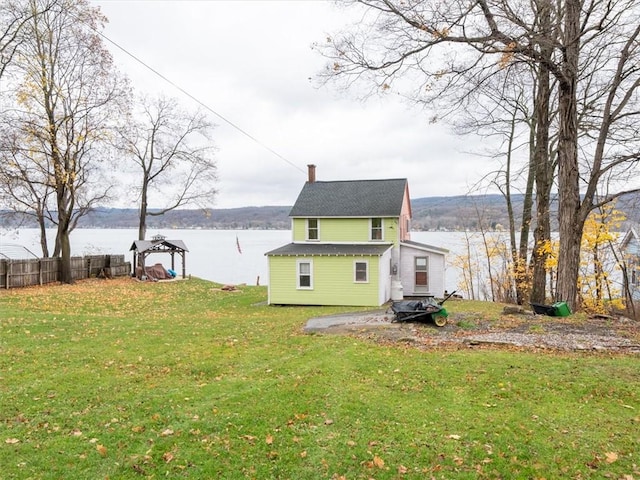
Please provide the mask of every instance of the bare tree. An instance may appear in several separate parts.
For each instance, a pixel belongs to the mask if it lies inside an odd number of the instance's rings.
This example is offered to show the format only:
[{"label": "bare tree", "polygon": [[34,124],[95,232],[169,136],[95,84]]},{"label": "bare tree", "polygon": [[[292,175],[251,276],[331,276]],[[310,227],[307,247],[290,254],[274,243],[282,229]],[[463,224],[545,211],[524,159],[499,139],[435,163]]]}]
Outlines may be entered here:
[{"label": "bare tree", "polygon": [[47,161],[46,157],[40,157],[33,151],[22,146],[21,142],[24,138],[21,133],[16,129],[16,125],[9,124],[0,129],[0,199],[3,205],[8,211],[2,214],[6,216],[12,214],[22,220],[32,217],[37,223],[40,233],[40,243],[43,257],[49,257],[49,249],[46,234],[47,220],[52,218],[50,208],[52,204],[51,197],[56,193],[49,181],[50,166]]},{"label": "bare tree", "polygon": [[[202,112],[189,113],[181,110],[175,100],[161,97],[153,100],[146,98],[140,99],[138,118],[131,120],[126,127],[121,128],[119,136],[119,147],[135,165],[138,173],[139,231],[139,239],[144,240],[146,233],[148,216],[157,216],[186,205],[196,205],[204,208],[210,207],[216,193],[216,164],[213,156],[214,148],[209,139],[213,126]],[[156,208],[150,208],[155,204]]]},{"label": "bare tree", "polygon": [[[328,38],[323,52],[329,59],[327,78],[345,78],[348,86],[358,79],[367,81],[384,92],[394,83],[401,87],[414,81],[413,90],[435,105],[452,98],[464,98],[469,75],[475,76],[478,85],[508,62],[522,62],[536,69],[539,78],[546,79],[546,72],[556,82],[558,109],[557,187],[559,191],[559,224],[560,244],[557,297],[574,306],[577,298],[577,281],[582,230],[588,212],[598,204],[616,197],[621,192],[611,193],[599,201],[595,200],[601,177],[627,172],[631,164],[638,160],[637,135],[633,142],[620,142],[623,137],[614,135],[614,131],[628,129],[637,115],[636,109],[638,82],[638,6],[634,0],[594,0],[584,5],[581,0],[554,2],[548,0],[491,2],[482,0],[470,3],[455,1],[450,2],[387,0],[361,0],[354,2],[365,7],[362,22],[335,38]],[[579,96],[592,99],[594,143],[590,150],[581,140],[579,126]],[[549,150],[540,113],[537,113],[536,154],[546,155]],[[539,85],[536,109],[550,111],[543,106],[551,93]],[[581,170],[579,151],[586,162]],[[594,80],[607,78],[607,82]]]},{"label": "bare tree", "polygon": [[[24,2],[17,0],[4,0],[0,5],[0,78],[2,78],[6,69],[12,62],[20,44],[24,39],[22,33],[24,25],[36,15],[40,14],[40,11],[28,10],[24,8]],[[42,11],[46,11],[50,4],[42,3]]]},{"label": "bare tree", "polygon": [[[453,120],[457,126],[457,130],[465,134],[481,135],[497,141],[498,145],[494,150],[489,150],[493,157],[501,161],[500,168],[483,178],[481,183],[488,181],[504,196],[508,218],[510,262],[512,269],[512,286],[517,304],[523,303],[531,297],[531,284],[529,264],[529,239],[532,222],[536,165],[534,152],[536,129],[532,92],[536,91],[536,80],[530,69],[517,64],[510,64],[483,84],[477,86],[469,97],[472,101],[464,102],[462,113]],[[521,211],[516,211],[514,197],[519,194],[522,198]],[[544,283],[542,283],[542,294],[544,297]]]},{"label": "bare tree", "polygon": [[112,120],[123,107],[128,90],[127,82],[117,75],[110,55],[104,48],[97,32],[105,20],[97,8],[91,7],[86,0],[25,0],[24,5],[31,18],[24,26],[24,39],[18,51],[19,61],[15,61],[14,94],[14,107],[8,115],[5,125],[14,126],[15,142],[10,158],[22,164],[24,188],[15,192],[24,192],[37,183],[53,191],[39,198],[54,198],[51,219],[57,226],[56,244],[53,256],[61,255],[61,281],[68,283],[72,281],[70,260],[71,250],[69,236],[79,217],[84,214],[97,202],[105,199],[110,189],[97,175],[103,166],[104,153],[101,149],[111,137]]}]

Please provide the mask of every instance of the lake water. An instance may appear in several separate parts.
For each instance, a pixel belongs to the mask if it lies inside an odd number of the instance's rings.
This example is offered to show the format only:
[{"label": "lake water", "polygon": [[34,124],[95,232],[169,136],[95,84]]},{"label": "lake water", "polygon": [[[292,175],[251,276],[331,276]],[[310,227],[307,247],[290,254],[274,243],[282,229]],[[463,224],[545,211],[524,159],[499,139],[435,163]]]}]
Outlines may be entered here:
[{"label": "lake water", "polygon": [[[189,251],[186,255],[186,274],[226,284],[247,284],[254,285],[259,281],[262,286],[268,284],[266,252],[290,242],[292,237],[291,230],[177,230],[148,231],[148,239],[159,233],[170,240],[183,240]],[[96,254],[124,254],[127,261],[134,260],[129,250],[137,236],[137,229],[76,229],[71,233],[72,255],[78,256]],[[449,249],[445,283],[445,288],[450,291],[457,290],[459,270],[451,265],[453,258],[465,251],[465,232],[412,232],[411,236],[412,240],[434,246]],[[39,234],[37,229],[21,229],[19,230],[0,230],[0,251],[7,250],[10,245],[22,245],[40,257]],[[147,264],[162,263],[166,268],[170,268],[170,257],[166,253],[148,256]],[[49,230],[47,235],[51,249],[55,238],[55,230]],[[176,256],[176,270],[181,273],[181,258]],[[239,243],[241,252],[237,250]]]}]

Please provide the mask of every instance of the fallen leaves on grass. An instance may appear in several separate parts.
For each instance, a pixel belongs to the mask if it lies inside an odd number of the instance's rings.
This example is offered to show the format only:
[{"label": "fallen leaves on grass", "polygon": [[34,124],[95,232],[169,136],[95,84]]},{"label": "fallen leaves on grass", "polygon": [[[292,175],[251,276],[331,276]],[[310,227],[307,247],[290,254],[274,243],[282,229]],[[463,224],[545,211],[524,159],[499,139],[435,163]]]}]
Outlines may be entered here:
[{"label": "fallen leaves on grass", "polygon": [[374,455],[373,459],[369,461],[364,462],[364,465],[368,468],[373,468],[384,469],[385,465],[385,463],[383,459],[377,455]]},{"label": "fallen leaves on grass", "polygon": [[175,458],[173,454],[170,452],[165,452],[162,456],[162,458],[165,463],[169,463]]},{"label": "fallen leaves on grass", "polygon": [[100,444],[99,443],[96,447],[97,452],[103,457],[103,458],[107,456],[108,450],[106,447]]},{"label": "fallen leaves on grass", "polygon": [[618,460],[618,454],[614,452],[606,452],[605,455],[605,462],[609,464],[613,463]]}]

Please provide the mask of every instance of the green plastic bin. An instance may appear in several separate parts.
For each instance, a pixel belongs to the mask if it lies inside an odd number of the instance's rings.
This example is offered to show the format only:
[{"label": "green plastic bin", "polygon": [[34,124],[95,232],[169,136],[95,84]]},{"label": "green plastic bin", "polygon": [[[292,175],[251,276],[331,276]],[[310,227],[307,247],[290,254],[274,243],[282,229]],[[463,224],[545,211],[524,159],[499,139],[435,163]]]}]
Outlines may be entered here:
[{"label": "green plastic bin", "polygon": [[555,316],[562,317],[566,317],[570,315],[571,313],[570,309],[566,302],[557,302],[552,305],[554,309]]}]

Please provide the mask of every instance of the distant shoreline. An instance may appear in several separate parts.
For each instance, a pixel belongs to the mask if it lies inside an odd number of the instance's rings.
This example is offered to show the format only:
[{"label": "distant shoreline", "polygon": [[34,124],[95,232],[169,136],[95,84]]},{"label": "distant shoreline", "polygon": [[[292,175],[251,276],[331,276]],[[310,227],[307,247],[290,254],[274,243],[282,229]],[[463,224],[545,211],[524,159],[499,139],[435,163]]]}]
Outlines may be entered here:
[{"label": "distant shoreline", "polygon": [[[509,224],[504,198],[500,195],[478,195],[474,196],[433,197],[412,199],[412,212],[411,231],[483,231],[505,230]],[[263,230],[288,230],[292,227],[289,215],[292,206],[252,206],[246,207],[219,209],[184,209],[171,211],[161,216],[147,218],[148,229]],[[138,228],[138,209],[112,208],[98,207],[79,219],[77,228],[121,229]],[[624,213],[627,219],[622,226],[621,231],[640,223],[640,194],[630,195],[619,198],[616,204],[616,209]],[[19,216],[7,210],[0,210],[0,219],[4,228],[38,228],[36,223],[31,216]],[[523,195],[515,195],[512,200],[514,211],[518,212],[522,210]],[[556,203],[552,201],[551,228],[557,231]],[[516,225],[520,225],[520,219],[516,214]]]}]

